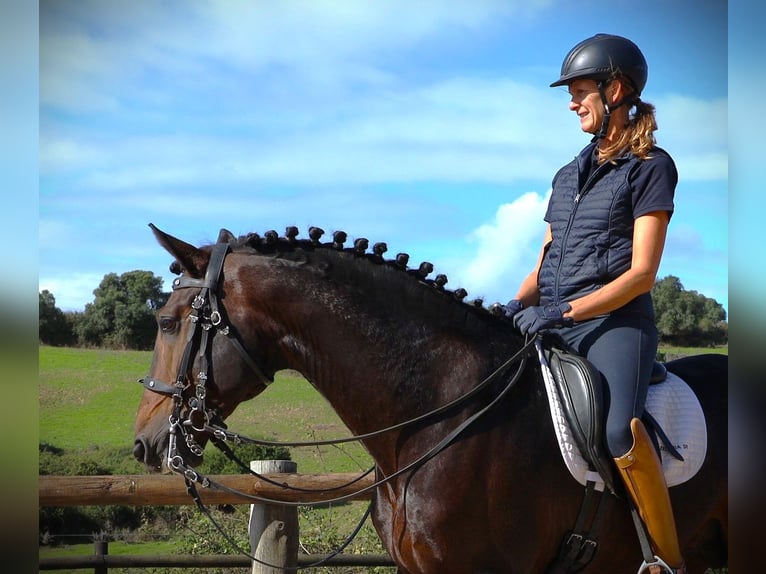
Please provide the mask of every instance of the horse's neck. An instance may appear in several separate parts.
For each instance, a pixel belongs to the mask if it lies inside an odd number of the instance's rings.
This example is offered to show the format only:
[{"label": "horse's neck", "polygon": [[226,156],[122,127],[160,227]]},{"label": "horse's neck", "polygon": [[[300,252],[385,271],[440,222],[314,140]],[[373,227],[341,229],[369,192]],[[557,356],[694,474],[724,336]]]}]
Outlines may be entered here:
[{"label": "horse's neck", "polygon": [[[409,293],[405,288],[394,294],[385,291],[374,281],[366,281],[355,290],[339,286],[340,281],[325,281],[303,266],[285,263],[275,265],[267,270],[273,282],[272,290],[261,295],[269,302],[269,320],[280,332],[276,338],[282,367],[299,371],[321,392],[351,431],[360,434],[378,430],[428,412],[460,396],[479,383],[499,362],[488,349],[496,344],[496,337],[471,334],[459,320],[460,327],[447,328],[440,308],[423,313],[421,304],[405,300]],[[433,294],[421,291],[417,296],[425,298]],[[457,308],[453,310],[458,317],[464,310]],[[402,301],[401,306],[391,304],[391,300]],[[391,288],[385,277],[380,281]]]},{"label": "horse's neck", "polygon": [[[301,337],[304,342],[313,341],[310,355],[304,354],[305,359],[294,364],[328,401],[349,429],[356,435],[377,431],[428,413],[460,397],[479,384],[488,373],[511,355],[511,350],[499,360],[490,357],[486,350],[467,340],[443,337],[437,330],[426,325],[400,325],[391,338],[380,340],[380,330],[391,325],[375,325],[375,318],[367,317],[358,322],[339,316],[333,321],[326,320],[323,327],[312,326],[310,334]],[[397,447],[398,432],[393,432],[365,441],[367,449],[383,468],[395,468],[395,463],[387,464]],[[434,432],[434,444],[458,423],[446,422],[444,428],[435,427],[424,432]]]},{"label": "horse's neck", "polygon": [[[355,432],[364,433],[382,424],[389,424],[409,415],[420,407],[429,407],[432,397],[423,386],[430,383],[428,375],[434,370],[434,359],[425,352],[429,339],[416,340],[400,331],[402,338],[392,345],[391,341],[382,341],[379,336],[381,327],[374,318],[358,316],[353,318],[329,312],[322,321],[309,321],[301,332],[296,331],[289,339],[290,348],[285,350],[293,363],[291,367],[300,371],[327,399],[342,418]],[[409,391],[416,390],[423,405],[417,404]]]}]

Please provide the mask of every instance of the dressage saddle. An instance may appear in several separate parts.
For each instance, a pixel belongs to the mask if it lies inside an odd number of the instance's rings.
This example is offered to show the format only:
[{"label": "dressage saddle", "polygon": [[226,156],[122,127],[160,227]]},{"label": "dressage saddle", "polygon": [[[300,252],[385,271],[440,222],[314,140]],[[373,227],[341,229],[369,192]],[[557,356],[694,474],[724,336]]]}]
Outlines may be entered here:
[{"label": "dressage saddle", "polygon": [[[621,483],[616,476],[612,458],[607,449],[605,437],[606,406],[604,400],[604,384],[601,374],[587,359],[575,353],[560,338],[547,333],[543,339],[543,348],[560,398],[563,411],[572,432],[572,436],[584,459],[602,478],[606,487],[613,493],[621,491]],[[659,453],[659,445],[656,441],[657,433],[664,441],[664,434],[650,415],[646,412],[642,420],[648,428],[656,432],[650,432]],[[665,380],[667,372],[663,364],[655,361],[649,384],[657,384]]]}]

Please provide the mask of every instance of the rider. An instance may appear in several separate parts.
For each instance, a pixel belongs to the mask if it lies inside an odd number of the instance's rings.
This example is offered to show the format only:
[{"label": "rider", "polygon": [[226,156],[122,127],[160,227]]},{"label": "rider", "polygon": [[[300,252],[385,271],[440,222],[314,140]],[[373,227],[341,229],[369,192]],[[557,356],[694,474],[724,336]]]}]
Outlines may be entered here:
[{"label": "rider", "polygon": [[524,335],[552,329],[574,350],[589,359],[601,373],[608,388],[607,446],[646,527],[655,553],[674,573],[685,572],[667,486],[657,453],[641,420],[658,343],[651,293],[664,246],[678,175],[672,158],[655,144],[653,132],[657,129],[653,105],[639,99],[649,74],[645,58],[634,42],[616,35],[598,34],[574,45],[562,63],[560,77],[550,87],[566,86],[571,97],[569,109],[577,114],[583,131],[594,135],[590,143],[555,175],[545,220],[548,224],[536,266],[523,281],[514,299],[505,306],[505,312]]}]

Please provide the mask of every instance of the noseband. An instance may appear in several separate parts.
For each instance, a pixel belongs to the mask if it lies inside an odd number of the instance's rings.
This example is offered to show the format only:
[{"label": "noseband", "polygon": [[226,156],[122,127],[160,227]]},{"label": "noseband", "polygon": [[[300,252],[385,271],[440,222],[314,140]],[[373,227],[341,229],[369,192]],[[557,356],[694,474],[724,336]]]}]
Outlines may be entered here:
[{"label": "noseband", "polygon": [[[174,404],[173,412],[169,418],[170,439],[168,449],[168,466],[174,470],[186,470],[182,457],[177,453],[176,434],[180,432],[190,452],[200,457],[204,451],[196,442],[190,429],[200,432],[204,431],[215,411],[206,407],[205,400],[207,392],[206,383],[208,378],[211,331],[226,336],[255,375],[258,383],[269,385],[273,380],[266,376],[245,349],[240,340],[225,320],[225,313],[218,300],[217,292],[225,258],[229,251],[228,243],[218,243],[213,246],[204,279],[182,276],[174,279],[172,290],[195,288],[201,289],[191,303],[191,311],[187,319],[192,323],[187,335],[186,346],[178,368],[175,383],[171,384],[149,376],[139,380],[145,389],[172,397]],[[188,400],[189,410],[185,417],[182,413],[184,391],[192,385],[186,382],[192,378],[194,382],[195,393]],[[195,377],[190,377],[189,372],[194,366],[194,351],[196,347],[199,360],[199,369]]]}]

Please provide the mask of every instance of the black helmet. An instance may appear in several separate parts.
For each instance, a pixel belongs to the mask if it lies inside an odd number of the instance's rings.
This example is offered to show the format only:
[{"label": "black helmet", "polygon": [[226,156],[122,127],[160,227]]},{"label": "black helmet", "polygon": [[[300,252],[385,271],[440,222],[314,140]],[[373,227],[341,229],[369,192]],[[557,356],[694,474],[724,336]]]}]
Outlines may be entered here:
[{"label": "black helmet", "polygon": [[598,80],[609,80],[619,73],[625,76],[631,81],[636,92],[636,96],[640,95],[646,83],[648,74],[648,67],[645,59],[639,48],[631,41],[621,36],[606,34],[596,34],[573,47],[564,60],[561,67],[560,78],[549,86],[553,87],[570,84],[573,80],[584,78]]}]

